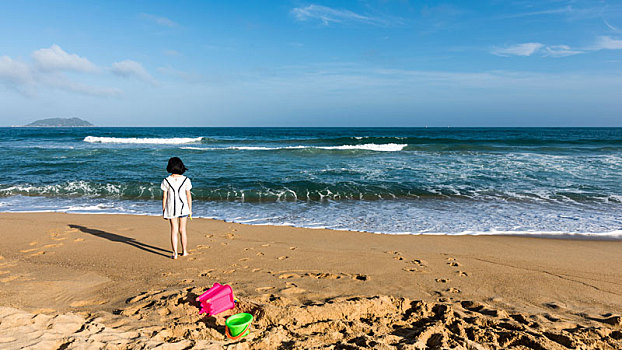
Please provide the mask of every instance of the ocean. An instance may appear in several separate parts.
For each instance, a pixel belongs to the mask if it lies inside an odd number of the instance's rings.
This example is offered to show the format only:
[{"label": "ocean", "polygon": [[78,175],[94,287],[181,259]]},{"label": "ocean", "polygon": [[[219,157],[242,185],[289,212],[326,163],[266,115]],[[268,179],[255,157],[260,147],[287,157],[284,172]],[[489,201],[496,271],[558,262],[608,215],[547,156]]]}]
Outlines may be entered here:
[{"label": "ocean", "polygon": [[161,181],[165,177],[167,160],[174,155],[180,157],[189,169],[186,174],[193,182],[194,216],[258,225],[285,225],[394,234],[501,234],[618,239],[622,238],[622,128],[0,128],[1,165],[4,171],[0,181],[0,212],[21,212],[113,213],[151,215],[161,215]]}]

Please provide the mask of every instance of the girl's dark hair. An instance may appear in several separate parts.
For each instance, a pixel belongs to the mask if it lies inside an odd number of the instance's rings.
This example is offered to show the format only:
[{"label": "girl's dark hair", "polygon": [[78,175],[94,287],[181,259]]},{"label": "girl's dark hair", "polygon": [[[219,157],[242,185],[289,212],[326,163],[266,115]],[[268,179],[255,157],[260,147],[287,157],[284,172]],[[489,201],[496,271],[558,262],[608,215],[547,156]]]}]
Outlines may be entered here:
[{"label": "girl's dark hair", "polygon": [[176,157],[173,157],[169,159],[167,167],[167,172],[174,174],[178,174],[180,175],[184,173],[187,169],[180,158]]}]

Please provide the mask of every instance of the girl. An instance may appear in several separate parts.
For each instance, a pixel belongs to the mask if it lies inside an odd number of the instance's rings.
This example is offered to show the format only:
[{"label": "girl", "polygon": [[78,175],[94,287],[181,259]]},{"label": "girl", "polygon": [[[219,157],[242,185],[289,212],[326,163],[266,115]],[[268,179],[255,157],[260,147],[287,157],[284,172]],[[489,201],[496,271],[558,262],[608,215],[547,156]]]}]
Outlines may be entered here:
[{"label": "girl", "polygon": [[173,157],[168,160],[167,171],[172,174],[164,179],[161,184],[161,189],[163,192],[162,206],[164,219],[169,219],[171,229],[172,259],[177,259],[178,233],[181,234],[182,256],[188,256],[186,227],[187,219],[192,213],[192,199],[190,191],[192,187],[190,179],[182,175],[187,169],[180,158]]}]

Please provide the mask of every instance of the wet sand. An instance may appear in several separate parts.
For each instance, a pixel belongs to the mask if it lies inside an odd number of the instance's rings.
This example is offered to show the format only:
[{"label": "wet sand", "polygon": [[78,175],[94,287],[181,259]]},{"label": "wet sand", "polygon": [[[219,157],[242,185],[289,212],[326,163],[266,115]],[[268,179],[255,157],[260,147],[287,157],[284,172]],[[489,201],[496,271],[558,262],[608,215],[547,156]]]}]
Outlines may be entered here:
[{"label": "wet sand", "polygon": [[[336,347],[349,348],[519,348],[550,349],[574,347],[622,349],[622,241],[553,239],[503,236],[397,236],[286,227],[242,225],[198,218],[189,223],[190,256],[171,260],[167,221],[157,217],[118,215],[76,215],[57,213],[2,213],[0,217],[0,348],[78,349],[86,346],[120,348],[310,348]],[[216,282],[230,284],[241,302],[234,312],[248,311],[256,315],[251,335],[240,341],[227,341],[224,335],[224,317],[231,312],[213,317],[200,316],[194,298]]]}]

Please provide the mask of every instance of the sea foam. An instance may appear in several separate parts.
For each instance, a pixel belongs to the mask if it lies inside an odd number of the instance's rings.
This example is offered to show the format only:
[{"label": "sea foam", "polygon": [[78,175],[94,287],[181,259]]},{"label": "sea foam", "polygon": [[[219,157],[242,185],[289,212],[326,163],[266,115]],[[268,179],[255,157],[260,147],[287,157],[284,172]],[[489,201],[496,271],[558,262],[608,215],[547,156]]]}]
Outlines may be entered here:
[{"label": "sea foam", "polygon": [[202,141],[203,137],[191,138],[126,138],[108,137],[104,137],[86,136],[83,141],[90,143],[105,143],[128,144],[176,144],[197,143]]},{"label": "sea foam", "polygon": [[206,147],[202,148],[198,147],[181,147],[182,149],[193,150],[242,150],[259,151],[282,150],[294,150],[311,149],[334,150],[363,150],[383,152],[394,152],[403,150],[408,144],[400,144],[390,143],[388,144],[371,144],[351,145],[329,146],[306,146],[302,145],[296,146],[271,147],[259,146],[241,146],[219,147]]}]

